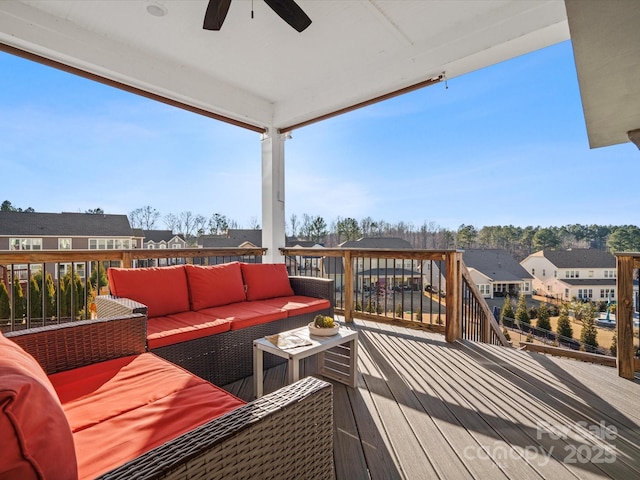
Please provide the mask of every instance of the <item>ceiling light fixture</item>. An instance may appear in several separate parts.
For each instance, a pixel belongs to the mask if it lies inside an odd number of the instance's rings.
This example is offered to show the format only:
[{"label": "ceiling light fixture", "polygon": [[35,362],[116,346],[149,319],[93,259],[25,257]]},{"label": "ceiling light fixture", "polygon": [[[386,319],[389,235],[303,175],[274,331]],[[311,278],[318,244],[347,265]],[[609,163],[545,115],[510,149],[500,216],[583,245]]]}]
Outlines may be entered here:
[{"label": "ceiling light fixture", "polygon": [[146,6],[146,8],[147,12],[152,15],[157,17],[161,17],[166,15],[167,14],[167,10],[165,6],[156,3],[152,3]]},{"label": "ceiling light fixture", "polygon": [[628,132],[627,132],[629,140],[633,143],[640,149],[640,129],[635,129],[637,130],[632,130]]}]

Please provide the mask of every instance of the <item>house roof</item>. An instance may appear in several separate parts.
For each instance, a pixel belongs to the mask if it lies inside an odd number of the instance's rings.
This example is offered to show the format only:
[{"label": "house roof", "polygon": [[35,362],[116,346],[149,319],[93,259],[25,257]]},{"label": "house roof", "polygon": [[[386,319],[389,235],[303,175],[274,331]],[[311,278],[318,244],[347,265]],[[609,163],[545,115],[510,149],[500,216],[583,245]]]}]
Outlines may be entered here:
[{"label": "house roof", "polygon": [[412,249],[413,247],[409,241],[400,238],[392,237],[364,237],[354,241],[346,241],[339,245],[340,248],[376,248],[399,249]]},{"label": "house roof", "polygon": [[103,236],[116,237],[132,237],[134,233],[126,215],[74,213],[49,213],[27,212],[0,212],[0,236],[33,236],[37,237],[54,236],[84,236],[99,237]]},{"label": "house roof", "polygon": [[605,251],[593,249],[572,249],[570,250],[543,250],[541,255],[549,260],[552,264],[558,268],[616,268],[616,258],[610,253]]},{"label": "house roof", "polygon": [[568,285],[577,287],[584,286],[606,286],[615,287],[616,283],[616,279],[589,279],[591,278],[582,279],[560,278],[559,281]]},{"label": "house roof", "polygon": [[172,230],[143,230],[143,234],[145,242],[150,241],[155,242],[159,242],[163,241],[167,242],[171,241],[174,237],[178,237],[182,240],[184,240],[183,236],[179,234],[174,234]]},{"label": "house roof", "polygon": [[463,260],[467,267],[472,268],[480,272],[495,282],[506,282],[521,281],[524,279],[533,279],[532,275],[523,267],[517,261],[514,257],[505,250],[501,249],[468,249],[463,252]]},{"label": "house roof", "polygon": [[258,229],[229,229],[226,234],[220,235],[202,235],[198,237],[198,244],[205,248],[233,248],[242,246],[248,242],[258,248],[262,246],[262,230]]}]

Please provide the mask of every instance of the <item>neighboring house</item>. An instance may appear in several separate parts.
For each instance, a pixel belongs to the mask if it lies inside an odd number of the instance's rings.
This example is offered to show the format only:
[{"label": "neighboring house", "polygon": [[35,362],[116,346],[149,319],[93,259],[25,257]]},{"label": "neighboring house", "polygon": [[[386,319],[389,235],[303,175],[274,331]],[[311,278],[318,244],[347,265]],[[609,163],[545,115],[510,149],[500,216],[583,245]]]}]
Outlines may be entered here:
[{"label": "neighboring house", "polygon": [[[140,230],[143,240],[143,248],[148,249],[183,249],[187,248],[187,242],[182,234],[175,234],[170,230]],[[162,258],[158,259],[142,260],[138,262],[137,266],[154,267],[172,265],[183,263],[183,259]]]},{"label": "neighboring house", "polygon": [[599,301],[605,301],[615,299],[616,282],[616,261],[613,255],[604,251],[592,249],[572,249],[568,250],[542,250],[531,255],[524,259],[521,264],[534,278],[533,287],[539,295],[570,300],[575,299]]},{"label": "neighboring house", "polygon": [[[357,257],[353,268],[356,274],[355,287],[358,291],[364,290],[381,289],[385,290],[398,289],[422,290],[426,278],[432,277],[431,267],[433,263],[429,261],[421,262],[409,259],[367,258]],[[413,249],[411,243],[403,239],[394,237],[363,237],[358,240],[342,242],[338,248],[349,248],[362,249],[381,248],[394,250]],[[439,283],[444,286],[444,279]],[[435,275],[440,276],[439,271]]]},{"label": "neighboring house", "polygon": [[[141,248],[140,238],[133,231],[126,215],[74,213],[4,212],[0,212],[0,251],[15,250],[27,251],[40,250],[105,250]],[[52,274],[54,279],[65,275],[71,264],[60,264],[58,269],[48,264],[45,269]],[[13,276],[25,282],[28,274],[27,265],[14,265]],[[0,266],[0,277],[9,285],[10,275],[6,267]],[[75,268],[76,272],[81,278],[85,277],[85,263],[76,263]],[[32,264],[28,267],[32,273],[42,266]]]},{"label": "neighboring house", "polygon": [[[229,229],[226,234],[218,235],[202,235],[197,238],[197,246],[200,248],[226,248],[230,249],[239,248],[260,248],[262,244],[262,230],[240,229]],[[234,261],[243,261],[248,262],[261,263],[262,259],[258,257],[251,259],[238,255],[221,257],[209,257],[209,264],[216,264]]]},{"label": "neighboring house", "polygon": [[142,230],[142,234],[144,238],[143,248],[150,249],[182,249],[187,248],[187,242],[182,234],[175,234],[170,230]]},{"label": "neighboring house", "polygon": [[468,249],[463,252],[463,261],[470,273],[472,280],[477,286],[482,296],[486,298],[502,297],[508,295],[514,297],[522,293],[526,295],[531,295],[533,277],[513,256],[503,249]]},{"label": "neighboring house", "polygon": [[[299,274],[307,276],[315,276],[327,273],[323,271],[323,257],[317,256],[293,256],[287,258],[288,266],[291,274],[295,275]],[[286,247],[291,248],[299,248],[322,249],[325,247],[321,244],[310,240],[301,240],[294,237],[290,237],[286,239]]]}]

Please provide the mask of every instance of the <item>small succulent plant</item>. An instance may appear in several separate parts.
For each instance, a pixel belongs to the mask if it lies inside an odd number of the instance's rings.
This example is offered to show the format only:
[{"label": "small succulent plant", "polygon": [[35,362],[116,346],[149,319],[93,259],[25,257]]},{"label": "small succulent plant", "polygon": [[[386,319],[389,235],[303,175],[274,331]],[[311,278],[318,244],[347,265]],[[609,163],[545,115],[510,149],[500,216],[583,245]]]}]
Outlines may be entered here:
[{"label": "small succulent plant", "polygon": [[333,317],[321,315],[316,315],[314,319],[314,326],[318,328],[332,328],[335,326]]}]

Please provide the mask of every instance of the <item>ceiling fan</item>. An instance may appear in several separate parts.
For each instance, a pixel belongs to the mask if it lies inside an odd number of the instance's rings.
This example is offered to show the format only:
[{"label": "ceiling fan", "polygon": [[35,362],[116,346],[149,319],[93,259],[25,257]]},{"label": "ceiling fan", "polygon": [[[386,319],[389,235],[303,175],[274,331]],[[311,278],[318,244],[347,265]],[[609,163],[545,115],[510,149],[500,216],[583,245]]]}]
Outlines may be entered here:
[{"label": "ceiling fan", "polygon": [[[264,0],[266,4],[286,22],[298,32],[302,32],[311,24],[311,20],[297,4],[294,0]],[[231,0],[210,0],[205,15],[203,29],[219,31],[220,30],[228,12],[230,6]]]}]

